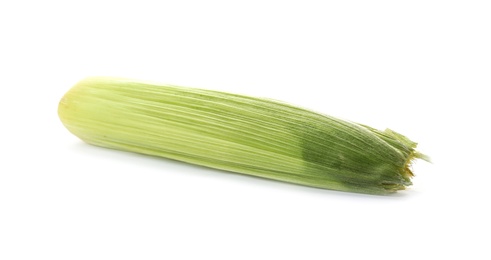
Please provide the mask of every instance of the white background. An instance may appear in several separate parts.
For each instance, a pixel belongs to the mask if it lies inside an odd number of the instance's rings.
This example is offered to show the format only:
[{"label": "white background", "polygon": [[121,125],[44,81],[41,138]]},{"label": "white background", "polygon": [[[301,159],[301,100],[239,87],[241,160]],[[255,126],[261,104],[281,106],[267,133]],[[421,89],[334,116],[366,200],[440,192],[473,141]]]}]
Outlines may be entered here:
[{"label": "white background", "polygon": [[[0,174],[0,259],[427,259],[491,259],[489,245],[491,229],[489,208],[491,196],[489,121],[491,74],[491,7],[489,1],[222,1],[4,1],[0,1],[0,111],[1,115]],[[412,188],[393,196],[374,196],[315,189],[207,169],[177,162],[89,146],[70,134],[57,119],[57,104],[63,94],[80,79],[94,75],[117,76],[273,98],[332,115],[381,128],[389,127],[420,143],[420,150],[430,155],[434,163],[417,162],[413,168],[416,175]]]}]

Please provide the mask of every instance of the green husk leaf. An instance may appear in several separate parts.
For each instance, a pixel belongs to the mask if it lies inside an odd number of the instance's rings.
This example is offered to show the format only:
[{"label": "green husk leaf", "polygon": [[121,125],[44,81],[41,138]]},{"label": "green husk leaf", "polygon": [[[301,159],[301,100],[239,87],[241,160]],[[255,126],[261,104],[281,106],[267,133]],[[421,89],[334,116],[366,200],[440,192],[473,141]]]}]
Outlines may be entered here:
[{"label": "green husk leaf", "polygon": [[270,100],[214,91],[148,83],[126,79],[99,77],[91,77],[78,82],[60,101],[58,112],[61,120],[68,130],[89,144],[115,149],[168,158],[213,168],[320,188],[375,194],[386,194],[401,190],[410,185],[412,174],[410,164],[416,158],[428,158],[415,150],[417,144],[402,135],[390,130],[381,131],[367,126],[346,121],[279,102]]}]

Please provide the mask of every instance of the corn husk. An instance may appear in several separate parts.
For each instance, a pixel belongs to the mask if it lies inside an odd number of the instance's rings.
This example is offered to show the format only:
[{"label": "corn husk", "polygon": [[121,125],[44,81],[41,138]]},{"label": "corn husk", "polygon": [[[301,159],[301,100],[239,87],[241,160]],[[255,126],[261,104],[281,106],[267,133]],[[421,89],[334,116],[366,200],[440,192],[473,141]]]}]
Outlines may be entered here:
[{"label": "corn husk", "polygon": [[99,77],[93,77],[82,80],[66,93],[59,104],[59,117],[68,130],[87,143],[98,146],[156,156],[238,173],[326,189],[376,194],[392,193],[411,185],[412,174],[410,165],[414,158],[426,158],[415,150],[416,143],[391,130],[382,131],[363,125],[346,121],[275,101],[207,90],[155,84],[126,79]]}]

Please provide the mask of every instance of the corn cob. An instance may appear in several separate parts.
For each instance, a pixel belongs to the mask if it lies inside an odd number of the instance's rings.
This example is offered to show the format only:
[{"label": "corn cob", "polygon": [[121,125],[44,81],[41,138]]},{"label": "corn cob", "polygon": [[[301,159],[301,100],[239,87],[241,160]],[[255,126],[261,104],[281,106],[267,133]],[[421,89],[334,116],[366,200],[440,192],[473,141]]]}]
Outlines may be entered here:
[{"label": "corn cob", "polygon": [[427,159],[415,150],[417,144],[391,130],[380,131],[371,127],[342,120],[275,101],[213,91],[167,85],[159,85],[117,78],[93,77],[82,80],[64,95],[59,104],[58,113],[61,120],[68,130],[88,144],[172,159],[223,170],[320,188],[375,194],[386,194],[401,190],[411,184],[412,173],[409,166],[414,158]]}]

